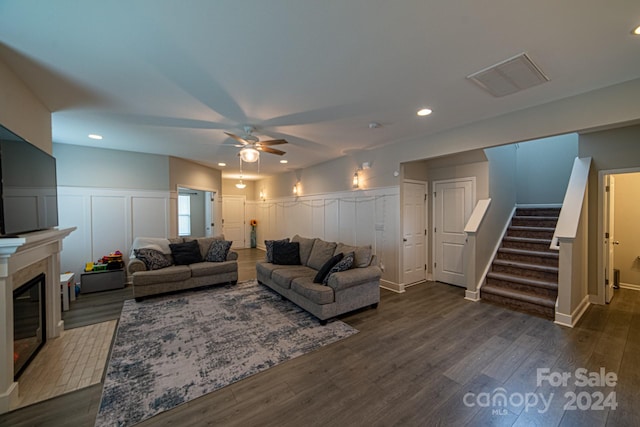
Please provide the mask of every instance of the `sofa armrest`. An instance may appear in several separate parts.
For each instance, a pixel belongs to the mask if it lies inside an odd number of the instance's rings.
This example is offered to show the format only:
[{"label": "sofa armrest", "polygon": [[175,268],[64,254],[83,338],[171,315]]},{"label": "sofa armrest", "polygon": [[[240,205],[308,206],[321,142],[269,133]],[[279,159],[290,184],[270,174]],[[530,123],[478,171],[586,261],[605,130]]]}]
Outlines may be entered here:
[{"label": "sofa armrest", "polygon": [[147,270],[146,266],[144,262],[136,258],[131,258],[128,263],[127,266],[127,271],[130,275],[136,272],[141,271],[145,271]]},{"label": "sofa armrest", "polygon": [[237,260],[238,258],[238,253],[234,251],[229,251],[227,255],[227,256],[226,260],[229,261]]},{"label": "sofa armrest", "polygon": [[375,281],[379,281],[382,275],[382,272],[380,268],[376,266],[367,266],[369,267],[355,268],[340,272],[332,273],[328,281],[328,286],[332,287],[336,292],[348,288]]}]

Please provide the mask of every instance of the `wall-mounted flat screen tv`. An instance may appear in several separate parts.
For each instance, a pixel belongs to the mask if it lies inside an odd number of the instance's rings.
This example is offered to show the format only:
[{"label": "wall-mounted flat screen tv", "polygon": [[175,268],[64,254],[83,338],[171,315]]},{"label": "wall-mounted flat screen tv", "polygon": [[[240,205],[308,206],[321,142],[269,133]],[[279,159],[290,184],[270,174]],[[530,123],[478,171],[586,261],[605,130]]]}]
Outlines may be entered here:
[{"label": "wall-mounted flat screen tv", "polygon": [[11,235],[52,228],[58,225],[56,165],[55,158],[26,141],[4,127],[0,125],[0,235]]}]

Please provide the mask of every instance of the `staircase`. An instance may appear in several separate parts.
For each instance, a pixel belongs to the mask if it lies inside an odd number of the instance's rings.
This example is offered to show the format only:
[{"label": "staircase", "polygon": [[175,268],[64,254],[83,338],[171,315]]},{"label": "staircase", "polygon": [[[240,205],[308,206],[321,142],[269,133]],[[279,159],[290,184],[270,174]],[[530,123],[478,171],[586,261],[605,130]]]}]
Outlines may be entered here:
[{"label": "staircase", "polygon": [[517,208],[506,234],[492,264],[491,271],[487,274],[485,283],[481,288],[481,296],[483,300],[541,316],[553,320],[555,316],[555,309],[558,285],[558,251],[549,249],[561,208]]}]

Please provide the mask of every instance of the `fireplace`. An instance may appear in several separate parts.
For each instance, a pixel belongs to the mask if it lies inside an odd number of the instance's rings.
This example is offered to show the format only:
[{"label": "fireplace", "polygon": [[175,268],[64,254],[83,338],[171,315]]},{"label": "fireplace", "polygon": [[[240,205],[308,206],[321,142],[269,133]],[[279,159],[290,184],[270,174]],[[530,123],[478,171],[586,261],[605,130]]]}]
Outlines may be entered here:
[{"label": "fireplace", "polygon": [[14,349],[14,381],[18,378],[46,341],[46,326],[45,303],[46,282],[44,272],[30,280],[26,283],[13,291]]}]

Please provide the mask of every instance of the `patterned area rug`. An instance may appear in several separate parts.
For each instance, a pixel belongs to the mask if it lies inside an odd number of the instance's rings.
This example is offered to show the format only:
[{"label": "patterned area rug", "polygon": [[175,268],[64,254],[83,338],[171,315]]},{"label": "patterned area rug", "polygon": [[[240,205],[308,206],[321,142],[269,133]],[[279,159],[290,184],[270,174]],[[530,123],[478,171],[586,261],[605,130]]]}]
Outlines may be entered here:
[{"label": "patterned area rug", "polygon": [[256,281],[252,280],[234,286],[230,285],[154,298],[137,303],[133,300],[125,300],[106,376],[100,408],[96,420],[96,426],[129,426],[288,360],[355,334],[357,330],[340,321],[331,321],[324,326],[314,317]]}]

